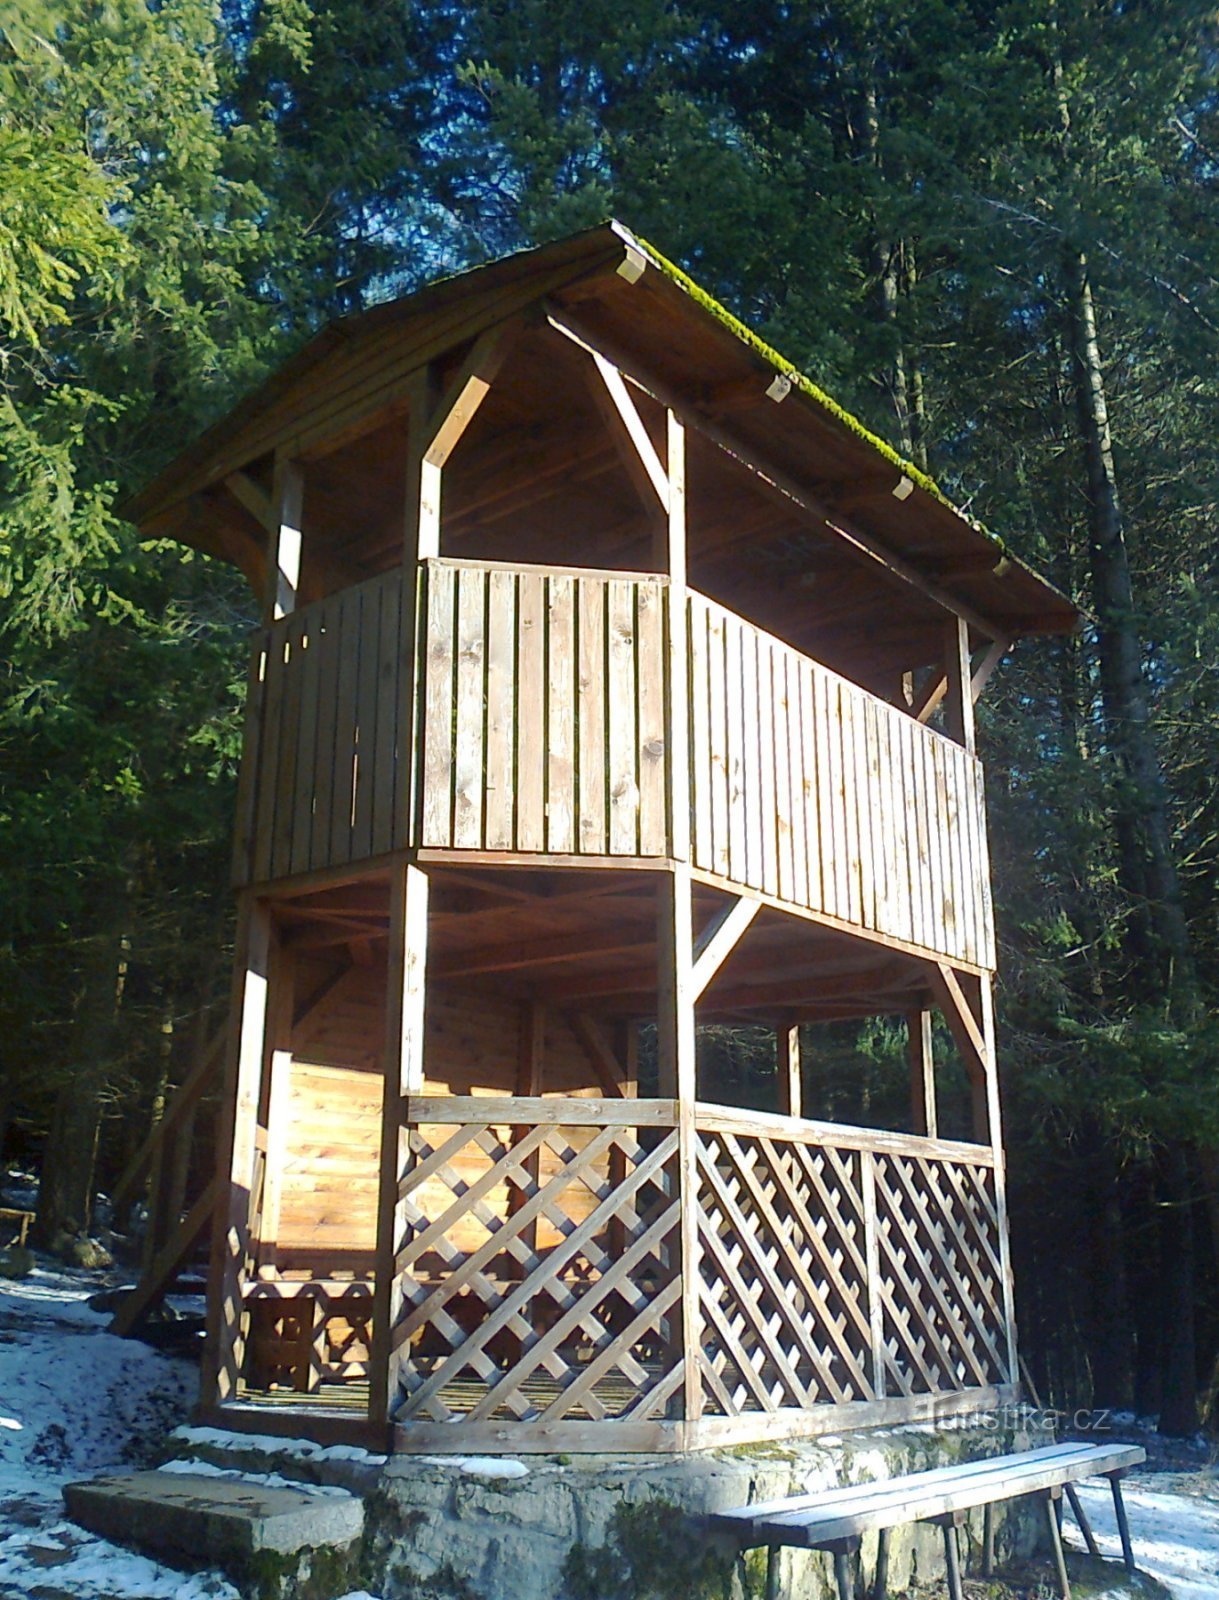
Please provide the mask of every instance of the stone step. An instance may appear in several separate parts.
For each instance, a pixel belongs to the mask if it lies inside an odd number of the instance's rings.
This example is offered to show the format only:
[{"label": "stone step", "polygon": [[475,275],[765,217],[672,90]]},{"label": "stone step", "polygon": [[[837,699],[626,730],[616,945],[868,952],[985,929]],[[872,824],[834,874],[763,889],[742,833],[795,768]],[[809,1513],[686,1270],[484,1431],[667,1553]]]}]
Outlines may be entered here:
[{"label": "stone step", "polygon": [[68,1515],[87,1530],[178,1566],[217,1566],[239,1585],[274,1573],[286,1579],[302,1567],[317,1566],[316,1553],[327,1552],[327,1565],[341,1571],[344,1554],[353,1555],[364,1525],[364,1501],[345,1491],[317,1491],[266,1485],[250,1478],[152,1470],[125,1474],[106,1475],[65,1485],[63,1492]]}]

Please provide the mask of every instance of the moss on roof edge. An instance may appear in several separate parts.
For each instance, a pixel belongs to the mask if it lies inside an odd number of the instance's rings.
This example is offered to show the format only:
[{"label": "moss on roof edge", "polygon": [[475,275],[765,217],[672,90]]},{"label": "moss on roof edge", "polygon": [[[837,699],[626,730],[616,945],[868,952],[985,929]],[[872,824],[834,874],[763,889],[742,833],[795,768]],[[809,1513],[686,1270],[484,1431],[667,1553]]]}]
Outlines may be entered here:
[{"label": "moss on roof edge", "polygon": [[882,457],[974,530],[992,542],[1003,556],[1014,556],[1003,539],[955,505],[928,474],[904,458],[883,439],[874,433],[698,284],[693,278],[649,243],[615,220],[611,224],[615,231],[641,250],[655,267],[735,336],[771,365],[832,418],[879,453]]}]

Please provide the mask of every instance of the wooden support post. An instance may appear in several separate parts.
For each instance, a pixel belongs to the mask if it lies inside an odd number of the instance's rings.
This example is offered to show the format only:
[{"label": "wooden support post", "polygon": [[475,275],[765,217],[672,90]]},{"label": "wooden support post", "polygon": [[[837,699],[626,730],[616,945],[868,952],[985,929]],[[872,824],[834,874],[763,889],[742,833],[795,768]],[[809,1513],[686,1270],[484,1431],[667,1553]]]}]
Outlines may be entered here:
[{"label": "wooden support post", "polygon": [[1076,1521],[1080,1529],[1089,1553],[1095,1557],[1099,1557],[1101,1553],[1088,1517],[1079,1496],[1076,1486],[1072,1483],[1066,1483],[1064,1487],[1065,1493]]},{"label": "wooden support post", "polygon": [[300,582],[304,485],[303,473],[299,463],[278,454],[275,463],[272,502],[272,525],[269,532],[271,546],[268,567],[268,592],[266,598],[266,614],[269,620],[276,620],[296,610]]},{"label": "wooden support post", "polygon": [[672,411],[667,414],[667,525],[658,565],[669,574],[669,649],[665,712],[666,779],[669,846],[674,865],[658,879],[658,1065],[661,1096],[679,1100],[679,1164],[681,1195],[681,1358],[684,1362],[681,1417],[689,1424],[701,1417],[702,1393],[698,1356],[701,1340],[701,1319],[697,1291],[699,1267],[697,1140],[694,1119],[696,1092],[696,1052],[692,883],[690,864],[686,553],[686,499],[685,432]]},{"label": "wooden support post", "polygon": [[1069,1580],[1067,1573],[1059,1523],[1060,1489],[1052,1489],[1046,1494],[1044,1502],[1046,1521],[1052,1559],[1061,1600],[1070,1600],[1071,1592]]},{"label": "wooden support post", "polygon": [[945,721],[949,736],[963,745],[971,757],[976,754],[974,703],[968,623],[960,615],[949,619],[945,629],[945,644],[947,688]]},{"label": "wooden support post", "polygon": [[1121,1480],[1125,1475],[1124,1469],[1107,1474],[1110,1481],[1115,1513],[1124,1560],[1127,1571],[1133,1574],[1136,1570],[1128,1519],[1122,1493]]},{"label": "wooden support post", "polygon": [[397,869],[392,880],[387,978],[386,1047],[384,1066],[379,1190],[369,1408],[370,1422],[389,1425],[397,1396],[403,1352],[395,1337],[403,1305],[398,1261],[407,1225],[401,1194],[410,1156],[404,1097],[422,1092],[424,1084],[424,1015],[428,920],[429,877],[413,862]]},{"label": "wooden support post", "polygon": [[933,1138],[939,1137],[934,1072],[933,1039],[933,1014],[928,1008],[922,1008],[907,1015],[909,1055],[912,1131]]},{"label": "wooden support post", "polygon": [[977,980],[979,1021],[984,1043],[985,1079],[990,1140],[994,1161],[994,1174],[1005,1327],[1005,1338],[1008,1367],[1006,1380],[1014,1385],[1020,1381],[1015,1313],[1014,1273],[1012,1268],[1006,1195],[1006,1172],[998,1075],[993,990],[993,980],[988,973]]},{"label": "wooden support post", "polygon": [[264,1168],[261,1202],[252,1252],[258,1278],[274,1278],[277,1273],[277,1247],[283,1175],[286,1162],[292,1053],[291,1048],[292,1020],[295,1008],[295,957],[276,936],[272,944],[267,1022],[267,1062],[260,1097],[259,1122],[264,1134]]},{"label": "wooden support post", "polygon": [[885,1396],[884,1316],[881,1292],[879,1221],[876,1202],[875,1153],[870,1149],[860,1151],[859,1162],[862,1217],[864,1230],[864,1251],[869,1322],[870,1364],[874,1396],[878,1401]]},{"label": "wooden support post", "polygon": [[244,1354],[244,1287],[248,1266],[251,1207],[255,1182],[257,1120],[268,1006],[268,977],[272,933],[270,908],[247,892],[239,900],[237,946],[225,1097],[228,1110],[222,1116],[216,1168],[221,1187],[215,1208],[208,1294],[207,1341],[201,1391],[205,1405],[221,1403],[234,1397]]},{"label": "wooden support post", "polygon": [[776,1030],[777,1073],[780,1111],[797,1119],[803,1115],[800,1025],[798,1021],[787,1021]]}]

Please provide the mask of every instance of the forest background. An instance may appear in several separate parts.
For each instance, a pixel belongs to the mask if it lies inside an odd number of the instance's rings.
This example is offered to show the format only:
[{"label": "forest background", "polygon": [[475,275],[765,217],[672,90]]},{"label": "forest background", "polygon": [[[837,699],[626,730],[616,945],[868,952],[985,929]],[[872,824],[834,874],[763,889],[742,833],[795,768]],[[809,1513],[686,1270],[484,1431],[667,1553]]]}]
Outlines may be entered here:
[{"label": "forest background", "polygon": [[[232,912],[226,874],[251,597],[236,574],[175,545],[140,545],[115,507],[322,323],[453,270],[615,215],[649,239],[1077,599],[1089,618],[1077,637],[1017,646],[980,707],[993,833],[1000,951],[1000,1043],[1022,1349],[1045,1399],[1156,1411],[1168,1433],[1219,1422],[1219,591],[1219,387],[1219,21],[1214,7],[1181,0],[718,0],[0,0],[0,1036],[0,1152],[41,1166],[40,1239],[93,1226],[95,1203],[143,1137],[227,988]],[[901,1027],[885,1021],[808,1036],[806,1096],[815,1114],[898,1125],[906,1092]],[[716,1032],[701,1047],[725,1096],[766,1097],[774,1049],[758,1034]]]}]

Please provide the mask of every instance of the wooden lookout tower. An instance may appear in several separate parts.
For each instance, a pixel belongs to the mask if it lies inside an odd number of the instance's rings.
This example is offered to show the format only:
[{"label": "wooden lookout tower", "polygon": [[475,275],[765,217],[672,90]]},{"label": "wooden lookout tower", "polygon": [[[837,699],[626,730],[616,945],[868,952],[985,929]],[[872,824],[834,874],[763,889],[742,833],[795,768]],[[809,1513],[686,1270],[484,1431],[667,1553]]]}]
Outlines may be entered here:
[{"label": "wooden lookout tower", "polygon": [[[205,1390],[209,1421],[427,1452],[683,1450],[980,1409],[1017,1396],[1017,1371],[992,1008],[994,949],[982,777],[974,746],[974,700],[1012,639],[1074,627],[1074,608],[645,245],[614,223],[461,275],[331,326],[141,494],[133,513],[147,536],[172,536],[238,565],[263,600],[252,656],[234,864],[239,924],[221,1162],[197,1217],[215,1212]],[[881,1014],[909,1019],[912,1093],[908,1132],[809,1121],[801,1112],[800,1023]],[[777,1032],[779,1103],[769,1112],[711,1103],[700,1094],[696,1029],[708,1021],[755,1022]],[[972,1139],[939,1138],[930,1020],[941,1011],[972,1082]]]}]

